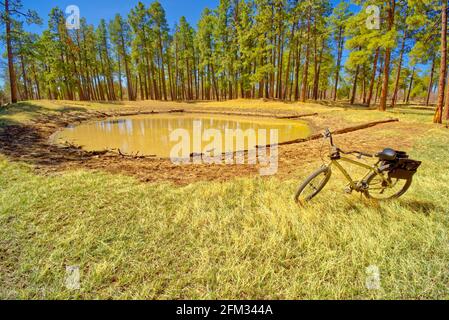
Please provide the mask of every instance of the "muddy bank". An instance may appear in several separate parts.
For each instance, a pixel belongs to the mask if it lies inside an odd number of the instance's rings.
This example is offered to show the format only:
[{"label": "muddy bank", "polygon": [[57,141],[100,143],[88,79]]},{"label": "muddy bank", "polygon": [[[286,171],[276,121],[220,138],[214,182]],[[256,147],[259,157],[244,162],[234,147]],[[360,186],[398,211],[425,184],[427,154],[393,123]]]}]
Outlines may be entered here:
[{"label": "muddy bank", "polygon": [[[117,110],[105,112],[91,111],[70,111],[59,114],[43,115],[26,124],[5,125],[0,130],[0,153],[14,161],[23,161],[33,165],[37,171],[43,174],[81,168],[93,170],[100,170],[112,173],[118,173],[133,176],[144,182],[153,182],[168,181],[176,184],[183,185],[199,181],[225,181],[236,177],[259,176],[259,166],[245,165],[215,165],[199,164],[175,165],[168,159],[140,156],[126,155],[108,151],[88,152],[76,146],[71,145],[63,146],[54,145],[50,143],[50,137],[57,131],[70,125],[76,125],[85,121],[97,120],[113,117],[120,117],[147,114],[183,112],[210,112],[193,107],[180,109],[176,108],[153,110]],[[386,123],[358,131],[339,135],[336,141],[342,148],[352,149],[357,148],[370,152],[375,152],[386,146],[403,149],[411,146],[413,139],[409,138],[398,139],[389,135],[380,134],[381,130],[395,129],[400,137],[402,133],[411,130],[410,125],[402,123]],[[278,177],[283,178],[293,178],[296,171],[313,162],[319,161],[322,149],[320,140],[316,140],[305,143],[280,146],[279,151],[279,168]],[[298,112],[278,112],[258,114],[257,112],[238,112],[231,110],[212,110],[212,113],[218,113],[230,115],[244,115],[253,116],[257,115],[276,118],[299,118],[308,117],[308,121],[315,132],[324,129],[320,123],[326,122],[329,127],[342,129],[346,127],[341,121],[333,120],[323,121],[318,114],[306,114]],[[425,129],[413,128],[415,136]]]}]

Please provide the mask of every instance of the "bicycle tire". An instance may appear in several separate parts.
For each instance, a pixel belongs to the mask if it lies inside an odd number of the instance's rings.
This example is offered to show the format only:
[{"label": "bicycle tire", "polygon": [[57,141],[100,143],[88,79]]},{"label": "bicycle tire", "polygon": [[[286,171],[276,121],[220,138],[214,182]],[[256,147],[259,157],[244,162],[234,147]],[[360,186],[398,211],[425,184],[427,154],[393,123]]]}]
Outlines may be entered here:
[{"label": "bicycle tire", "polygon": [[370,199],[378,201],[385,201],[394,200],[399,198],[405,194],[410,188],[412,184],[413,180],[413,178],[411,177],[407,179],[398,179],[398,181],[402,180],[406,182],[405,183],[401,190],[391,196],[387,198],[378,198],[374,196],[373,195],[373,194],[369,192],[369,187],[375,178],[378,177],[378,174],[373,172],[367,179],[366,182],[368,186],[368,190],[363,194],[369,199]]},{"label": "bicycle tire", "polygon": [[[295,202],[300,204],[304,204],[310,201],[315,197],[322,191],[329,181],[331,177],[332,173],[331,169],[328,167],[322,167],[311,175],[299,186],[298,190],[295,195]],[[303,200],[299,198],[302,196],[306,189],[311,183],[313,181],[323,174],[323,179],[318,186],[319,187],[314,187],[315,191],[311,195],[307,195]]]}]

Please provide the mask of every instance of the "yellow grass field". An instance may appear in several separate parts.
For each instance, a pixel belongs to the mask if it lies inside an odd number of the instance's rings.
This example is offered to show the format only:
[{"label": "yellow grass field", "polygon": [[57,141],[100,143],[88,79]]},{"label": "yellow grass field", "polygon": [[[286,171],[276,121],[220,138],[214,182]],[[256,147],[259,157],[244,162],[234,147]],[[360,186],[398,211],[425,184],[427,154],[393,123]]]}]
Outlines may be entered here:
[{"label": "yellow grass field", "polygon": [[[400,299],[449,299],[449,129],[431,124],[433,110],[403,105],[386,113],[342,106],[235,100],[226,102],[174,103],[149,101],[123,104],[78,103],[44,101],[14,105],[0,111],[0,134],[12,126],[30,126],[31,121],[43,116],[97,111],[166,109],[217,110],[259,113],[319,113],[311,120],[317,132],[328,126],[334,129],[391,117],[399,118],[399,122],[334,137],[342,146],[374,152],[391,145],[406,148],[413,158],[424,162],[410,190],[401,200],[379,204],[368,203],[357,194],[348,195],[343,192],[346,182],[342,176],[335,174],[329,186],[307,207],[301,208],[292,201],[296,188],[321,162],[318,152],[321,141],[282,147],[280,174],[262,178],[238,168],[230,168],[225,179],[200,172],[191,179],[178,182],[168,175],[146,182],[147,175],[157,174],[149,163],[145,174],[85,165],[57,169],[18,157],[12,150],[0,147],[0,299]],[[80,272],[80,290],[68,290],[65,284],[67,266],[77,266]],[[369,266],[376,266],[380,272],[380,290],[369,290],[366,286]]]}]

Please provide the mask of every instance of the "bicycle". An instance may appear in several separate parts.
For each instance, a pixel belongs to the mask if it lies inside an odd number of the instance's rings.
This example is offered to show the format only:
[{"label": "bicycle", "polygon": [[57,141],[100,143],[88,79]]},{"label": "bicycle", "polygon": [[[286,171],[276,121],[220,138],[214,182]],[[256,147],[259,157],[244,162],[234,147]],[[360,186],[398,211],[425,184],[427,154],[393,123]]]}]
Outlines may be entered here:
[{"label": "bicycle", "polygon": [[[349,183],[345,189],[346,193],[358,192],[370,199],[381,201],[396,199],[404,195],[412,185],[413,177],[422,163],[422,162],[409,159],[407,152],[397,151],[388,148],[374,155],[358,151],[354,151],[346,152],[335,146],[332,134],[328,128],[323,134],[324,140],[329,139],[331,150],[329,157],[331,162],[324,165],[301,184],[295,196],[295,201],[300,204],[304,204],[310,201],[321,192],[331,179],[332,173],[332,167],[334,167],[342,173]],[[359,181],[354,180],[340,162],[342,161],[369,170],[363,178]],[[377,158],[377,163],[372,165],[349,158],[349,156],[355,156],[360,160],[364,158]]]}]

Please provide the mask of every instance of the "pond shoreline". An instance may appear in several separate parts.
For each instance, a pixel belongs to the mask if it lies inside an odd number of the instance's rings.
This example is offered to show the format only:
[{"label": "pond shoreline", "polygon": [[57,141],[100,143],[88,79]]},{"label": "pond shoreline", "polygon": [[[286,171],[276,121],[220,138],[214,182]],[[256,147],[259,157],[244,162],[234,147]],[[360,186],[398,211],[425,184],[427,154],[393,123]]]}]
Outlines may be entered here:
[{"label": "pond shoreline", "polygon": [[[222,141],[215,148],[222,148],[228,144],[224,141],[228,134],[239,136],[244,140],[244,150],[255,150],[260,144],[277,142],[268,140],[272,129],[277,129],[279,144],[287,143],[294,140],[307,138],[314,134],[311,129],[310,122],[302,119],[311,115],[280,116],[264,115],[260,116],[256,114],[227,112],[200,112],[175,110],[175,111],[146,113],[124,116],[120,115],[103,119],[98,119],[87,121],[61,129],[50,136],[49,142],[61,146],[77,146],[89,151],[101,152],[110,151],[115,153],[165,159],[170,159],[170,151],[179,144],[179,130],[186,134],[189,144],[199,139],[196,144],[191,145],[188,154],[201,154],[206,147],[210,146],[211,138],[203,139],[205,133],[214,135],[213,141]],[[227,148],[222,154],[236,153],[241,150]],[[251,142],[252,137],[246,135],[251,132],[255,132],[255,140]],[[175,141],[169,142],[171,133],[176,134]],[[264,135],[265,139],[259,140],[259,134]],[[192,149],[193,145],[197,145],[196,149]],[[216,137],[217,130],[221,133]],[[232,145],[235,145],[236,141],[232,141]],[[215,152],[214,157],[220,155]],[[230,130],[227,134],[224,130]]]},{"label": "pond shoreline", "polygon": [[[325,118],[319,113],[301,113],[294,111],[275,110],[268,112],[247,112],[235,111],[232,107],[221,110],[202,108],[195,106],[179,108],[152,108],[148,105],[143,109],[126,110],[120,109],[109,111],[81,110],[70,111],[58,114],[43,114],[26,124],[6,125],[0,133],[0,152],[12,160],[25,162],[34,166],[36,170],[45,174],[71,170],[85,169],[106,171],[115,174],[123,174],[133,176],[144,182],[155,182],[166,181],[182,185],[200,181],[225,181],[236,177],[257,176],[259,171],[259,166],[241,165],[212,165],[208,164],[192,165],[175,165],[168,159],[125,154],[108,150],[86,151],[78,146],[72,145],[58,146],[50,143],[49,138],[58,131],[70,125],[80,124],[87,121],[98,120],[114,117],[123,117],[137,115],[171,113],[181,112],[186,113],[204,113],[230,115],[270,117],[276,119],[284,117],[302,119],[306,118],[312,132],[318,132],[323,129],[323,121],[327,126],[341,127],[349,127],[341,122]],[[302,163],[309,163],[319,158],[317,143],[312,141],[302,145],[282,146],[280,150],[280,170],[279,177],[288,177]],[[388,126],[392,124],[382,124],[378,126]]]}]

